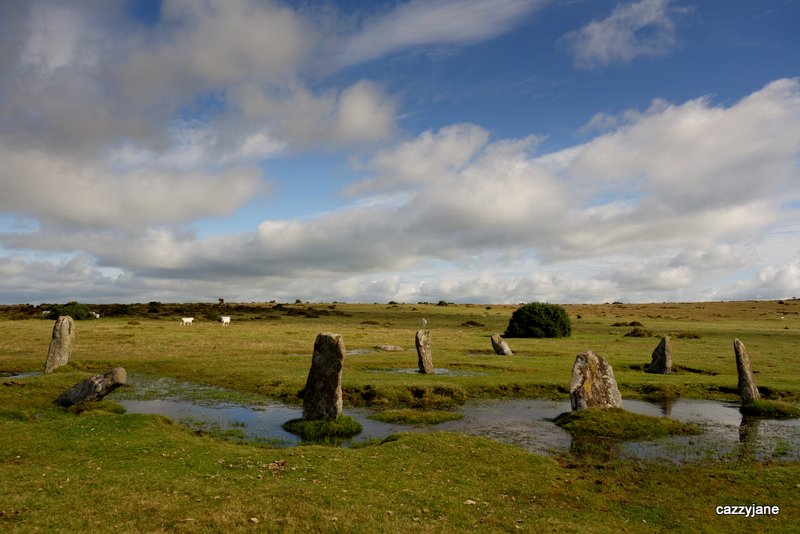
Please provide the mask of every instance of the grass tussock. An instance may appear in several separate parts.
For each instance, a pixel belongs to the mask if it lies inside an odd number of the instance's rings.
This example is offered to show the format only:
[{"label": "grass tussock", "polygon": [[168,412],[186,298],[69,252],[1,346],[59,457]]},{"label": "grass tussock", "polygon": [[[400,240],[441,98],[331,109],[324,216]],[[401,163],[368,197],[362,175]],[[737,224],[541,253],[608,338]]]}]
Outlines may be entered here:
[{"label": "grass tussock", "polygon": [[656,417],[637,414],[618,408],[609,408],[605,409],[592,409],[575,411],[561,414],[553,421],[574,436],[591,436],[599,438],[623,441],[652,439],[674,435],[696,435],[701,433],[700,429],[694,425],[662,417]]},{"label": "grass tussock", "polygon": [[761,399],[759,400],[752,400],[742,404],[740,407],[740,411],[743,415],[760,417],[781,418],[793,418],[800,417],[800,409],[796,406],[782,401]]},{"label": "grass tussock", "polygon": [[449,421],[462,419],[463,415],[457,413],[437,410],[426,410],[396,409],[394,410],[387,410],[370,415],[368,419],[384,422],[411,425],[434,425]]},{"label": "grass tussock", "polygon": [[362,426],[354,419],[348,416],[341,416],[334,420],[311,420],[295,419],[288,421],[282,425],[285,430],[301,437],[304,441],[311,442],[325,442],[330,440],[345,439],[355,436],[362,431]]}]

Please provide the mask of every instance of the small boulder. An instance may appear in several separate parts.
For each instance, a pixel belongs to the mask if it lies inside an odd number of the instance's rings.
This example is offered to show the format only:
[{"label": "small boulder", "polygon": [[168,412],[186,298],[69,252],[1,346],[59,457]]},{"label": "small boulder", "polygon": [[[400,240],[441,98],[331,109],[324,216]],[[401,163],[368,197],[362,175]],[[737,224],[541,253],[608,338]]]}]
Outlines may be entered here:
[{"label": "small boulder", "polygon": [[652,353],[650,366],[646,370],[647,373],[658,374],[667,374],[671,373],[672,357],[672,349],[669,336],[664,336],[661,341]]},{"label": "small boulder", "polygon": [[622,407],[622,400],[611,365],[605,360],[591,351],[587,351],[577,356],[573,367],[570,391],[570,403],[573,411],[590,408]]},{"label": "small boulder", "polygon": [[45,374],[50,374],[56,369],[65,365],[68,363],[75,334],[75,325],[71,316],[60,316],[56,321],[53,330],[44,371]]},{"label": "small boulder", "polygon": [[375,349],[379,351],[394,352],[398,351],[402,351],[406,350],[399,346],[395,345],[385,344],[381,344],[383,345],[379,345],[375,346]]},{"label": "small boulder", "polygon": [[432,362],[431,339],[431,334],[430,330],[418,330],[415,337],[415,344],[418,355],[418,364],[419,372],[425,374],[430,374],[434,373],[434,368]]},{"label": "small boulder", "polygon": [[342,335],[330,333],[319,333],[315,341],[311,366],[303,393],[303,420],[311,420],[336,419],[341,415],[343,402],[341,383],[343,363],[346,350]]},{"label": "small boulder", "polygon": [[739,339],[734,339],[734,347],[738,376],[738,392],[742,403],[761,399],[755,382],[748,353],[744,345]]},{"label": "small boulder", "polygon": [[491,343],[494,350],[496,354],[501,355],[513,355],[513,353],[506,342],[499,334],[491,335]]},{"label": "small boulder", "polygon": [[95,375],[78,383],[71,388],[60,395],[54,402],[60,406],[67,407],[89,401],[99,401],[107,395],[126,383],[127,379],[127,374],[125,369],[121,367],[117,367],[103,374]]}]

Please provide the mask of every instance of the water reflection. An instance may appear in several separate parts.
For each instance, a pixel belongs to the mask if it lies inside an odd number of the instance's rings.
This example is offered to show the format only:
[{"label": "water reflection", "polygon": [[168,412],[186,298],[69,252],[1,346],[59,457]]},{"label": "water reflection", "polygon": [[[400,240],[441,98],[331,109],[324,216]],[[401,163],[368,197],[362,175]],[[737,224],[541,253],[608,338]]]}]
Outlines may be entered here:
[{"label": "water reflection", "polygon": [[[697,424],[705,431],[700,436],[679,436],[639,442],[607,443],[594,440],[576,440],[551,421],[560,414],[570,410],[569,402],[539,399],[507,399],[469,402],[455,410],[463,415],[463,419],[432,426],[414,426],[379,422],[368,419],[370,411],[365,409],[345,409],[345,414],[355,418],[363,427],[362,433],[348,441],[344,445],[382,438],[394,433],[408,431],[449,431],[482,436],[518,446],[539,454],[563,454],[569,452],[609,459],[613,458],[664,461],[675,463],[697,462],[711,459],[742,458],[777,461],[800,461],[800,419],[778,420],[742,417],[736,404],[712,401],[680,399],[655,403],[633,400],[625,400],[625,409],[635,413],[656,416],[665,415],[677,420]],[[252,405],[197,402],[180,398],[152,400],[120,400],[129,412],[159,414],[196,426],[209,425],[223,430],[238,429],[249,439],[265,440],[280,446],[296,445],[300,438],[280,428],[284,422],[301,416],[301,407],[268,402]]]}]

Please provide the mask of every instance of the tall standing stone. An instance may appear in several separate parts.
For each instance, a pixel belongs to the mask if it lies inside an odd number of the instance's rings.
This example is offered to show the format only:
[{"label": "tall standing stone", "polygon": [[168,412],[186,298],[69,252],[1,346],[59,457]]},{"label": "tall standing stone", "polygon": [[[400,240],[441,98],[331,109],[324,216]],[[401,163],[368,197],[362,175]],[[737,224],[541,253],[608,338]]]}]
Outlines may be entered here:
[{"label": "tall standing stone", "polygon": [[754,378],[748,353],[744,345],[739,339],[734,339],[734,347],[738,376],[738,391],[742,404],[752,400],[759,400],[760,396]]},{"label": "tall standing stone", "polygon": [[120,366],[102,374],[95,375],[78,383],[58,397],[55,402],[60,406],[67,407],[89,401],[99,401],[107,395],[121,386],[126,384],[127,376],[126,370]]},{"label": "tall standing stone", "polygon": [[418,355],[418,364],[419,372],[425,374],[430,374],[434,373],[434,370],[432,362],[431,339],[431,334],[430,330],[418,330],[415,337],[415,344]]},{"label": "tall standing stone", "polygon": [[75,327],[73,319],[69,316],[60,316],[56,321],[53,330],[44,372],[46,374],[52,373],[56,369],[67,364],[70,356],[71,350],[75,335]]},{"label": "tall standing stone", "polygon": [[650,366],[646,370],[647,373],[658,374],[667,374],[671,373],[672,359],[672,349],[669,336],[664,336],[661,341],[652,353]]},{"label": "tall standing stone", "polygon": [[499,355],[506,355],[510,356],[514,354],[513,353],[506,342],[499,334],[491,335],[491,342],[494,352]]},{"label": "tall standing stone", "polygon": [[611,365],[605,360],[591,351],[587,351],[578,355],[573,367],[570,394],[571,407],[573,411],[590,408],[622,407],[622,400]]},{"label": "tall standing stone", "polygon": [[319,333],[315,341],[311,366],[303,393],[303,420],[335,420],[341,415],[343,402],[341,383],[343,362],[346,351],[342,335],[329,333]]}]

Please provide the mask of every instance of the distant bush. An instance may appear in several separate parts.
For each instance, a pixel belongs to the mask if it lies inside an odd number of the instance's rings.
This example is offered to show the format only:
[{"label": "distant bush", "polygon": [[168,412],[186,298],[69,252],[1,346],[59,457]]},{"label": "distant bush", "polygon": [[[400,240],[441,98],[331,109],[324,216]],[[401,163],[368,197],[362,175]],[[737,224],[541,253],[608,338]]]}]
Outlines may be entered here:
[{"label": "distant bush", "polygon": [[79,303],[76,301],[72,301],[62,305],[54,305],[50,307],[49,314],[44,318],[49,319],[56,319],[60,316],[69,316],[76,320],[80,320],[95,319],[92,314],[88,305]]},{"label": "distant bush", "polygon": [[571,323],[568,315],[562,306],[538,302],[533,302],[524,305],[514,311],[503,336],[511,338],[531,337],[536,338],[550,338],[567,337],[571,335]]},{"label": "distant bush", "polygon": [[648,330],[641,327],[634,327],[631,331],[626,334],[625,333],[625,337],[652,337],[653,334]]}]

